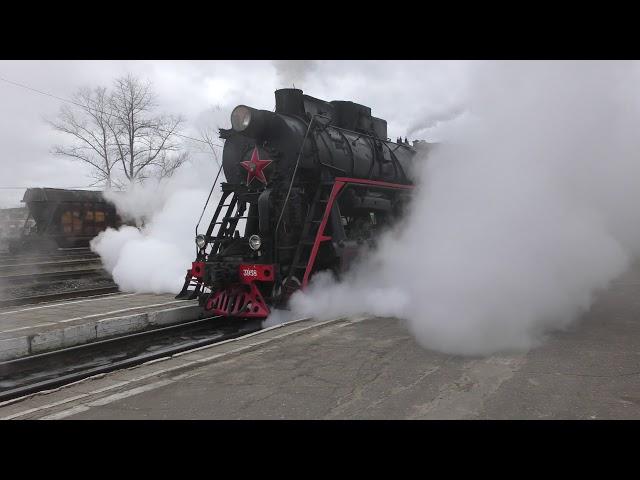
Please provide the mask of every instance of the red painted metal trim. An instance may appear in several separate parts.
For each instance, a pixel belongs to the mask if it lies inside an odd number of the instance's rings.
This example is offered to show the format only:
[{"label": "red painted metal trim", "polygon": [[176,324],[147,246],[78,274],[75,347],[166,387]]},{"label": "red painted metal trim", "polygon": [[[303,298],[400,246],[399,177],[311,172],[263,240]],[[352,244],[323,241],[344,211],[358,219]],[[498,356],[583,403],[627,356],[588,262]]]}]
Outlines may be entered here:
[{"label": "red painted metal trim", "polygon": [[192,263],[192,267],[189,271],[192,277],[201,280],[203,276],[204,270],[204,262],[195,261],[193,262]]},{"label": "red painted metal trim", "polygon": [[302,283],[302,288],[306,288],[311,271],[314,265],[318,250],[321,242],[332,238],[324,235],[324,231],[333,205],[338,194],[342,189],[344,187],[345,183],[336,179],[329,197],[322,220],[318,229],[307,265],[305,271]]},{"label": "red painted metal trim", "polygon": [[210,296],[205,305],[205,310],[214,315],[229,317],[264,318],[268,317],[270,310],[255,282],[257,281],[270,282],[274,281],[275,264],[240,264],[238,268],[239,282],[217,291]]},{"label": "red painted metal trim", "polygon": [[302,289],[308,285],[309,277],[313,268],[321,242],[329,240],[333,237],[323,235],[331,211],[334,203],[339,193],[345,186],[350,184],[365,185],[382,188],[397,189],[413,189],[414,185],[408,185],[364,179],[344,177],[336,177],[325,210],[324,214],[316,235],[307,266],[306,267],[302,283]]},{"label": "red painted metal trim", "polygon": [[227,317],[256,318],[266,318],[270,314],[270,310],[255,283],[245,284],[236,284],[218,291],[208,299],[205,305],[205,310],[212,315],[219,315]]},{"label": "red painted metal trim", "polygon": [[379,181],[346,177],[339,177],[335,178],[336,183],[337,182],[353,184],[369,185],[383,188],[400,189],[413,189],[414,185],[397,184],[388,182]]}]

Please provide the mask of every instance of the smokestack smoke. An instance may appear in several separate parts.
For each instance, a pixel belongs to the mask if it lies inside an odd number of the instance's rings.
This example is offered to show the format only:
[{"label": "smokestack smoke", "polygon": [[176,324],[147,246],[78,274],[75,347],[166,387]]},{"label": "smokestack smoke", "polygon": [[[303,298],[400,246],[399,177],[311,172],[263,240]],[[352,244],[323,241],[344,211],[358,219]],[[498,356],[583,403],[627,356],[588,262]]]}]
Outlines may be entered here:
[{"label": "smokestack smoke", "polygon": [[450,353],[471,355],[532,348],[544,339],[546,332],[564,328],[589,308],[596,293],[627,268],[640,251],[640,108],[638,63],[627,62],[589,62],[510,62],[488,63],[479,68],[469,93],[468,116],[421,165],[421,177],[408,219],[380,241],[380,247],[337,283],[326,274],[317,276],[307,291],[295,293],[290,304],[297,314],[326,318],[338,315],[367,314],[401,317],[424,347]]},{"label": "smokestack smoke", "polygon": [[435,127],[440,123],[451,121],[459,117],[465,113],[464,108],[460,105],[451,105],[441,110],[433,112],[431,112],[417,121],[408,128],[406,136],[413,137],[424,131]]},{"label": "smokestack smoke", "polygon": [[290,88],[297,83],[297,87],[300,88],[308,75],[317,68],[317,64],[315,60],[274,60],[272,63],[276,69],[277,74],[280,87]]}]

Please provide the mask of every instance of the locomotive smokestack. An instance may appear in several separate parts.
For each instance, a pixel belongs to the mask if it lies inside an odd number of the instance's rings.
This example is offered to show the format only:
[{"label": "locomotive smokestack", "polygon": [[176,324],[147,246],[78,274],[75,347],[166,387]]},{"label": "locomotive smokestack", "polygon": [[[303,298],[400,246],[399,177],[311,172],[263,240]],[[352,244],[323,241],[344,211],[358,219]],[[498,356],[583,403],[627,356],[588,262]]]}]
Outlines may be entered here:
[{"label": "locomotive smokestack", "polygon": [[291,89],[287,88],[285,89],[280,89],[275,91],[276,108],[276,112],[279,113],[293,115],[301,117],[304,117],[305,113],[303,90],[292,88]]}]

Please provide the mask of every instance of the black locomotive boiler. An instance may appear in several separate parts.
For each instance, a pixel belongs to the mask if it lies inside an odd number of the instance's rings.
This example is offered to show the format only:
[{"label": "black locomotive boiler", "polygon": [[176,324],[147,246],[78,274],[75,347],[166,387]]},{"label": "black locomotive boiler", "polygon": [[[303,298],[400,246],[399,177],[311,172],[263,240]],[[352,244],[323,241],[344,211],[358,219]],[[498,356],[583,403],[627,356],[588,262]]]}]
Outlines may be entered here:
[{"label": "black locomotive boiler", "polygon": [[271,306],[283,306],[293,292],[306,286],[316,271],[331,270],[338,275],[345,270],[364,245],[371,244],[382,229],[387,228],[400,217],[411,195],[413,166],[418,152],[430,148],[427,142],[389,141],[386,120],[371,116],[371,108],[348,101],[325,101],[306,95],[299,89],[282,89],[275,92],[276,107],[274,112],[239,105],[231,114],[231,129],[220,129],[220,137],[225,140],[222,165],[226,179],[222,184],[221,198],[206,232],[196,235],[197,256],[187,274],[184,286],[177,298],[198,298],[208,314],[235,317],[263,318],[269,315]]}]

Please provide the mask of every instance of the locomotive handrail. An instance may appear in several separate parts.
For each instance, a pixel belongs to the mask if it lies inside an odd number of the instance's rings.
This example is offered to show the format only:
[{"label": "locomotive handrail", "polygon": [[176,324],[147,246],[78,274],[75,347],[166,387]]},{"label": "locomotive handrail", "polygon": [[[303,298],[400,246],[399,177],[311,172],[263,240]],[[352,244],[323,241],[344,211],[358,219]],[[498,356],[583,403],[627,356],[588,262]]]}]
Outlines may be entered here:
[{"label": "locomotive handrail", "polygon": [[286,206],[287,205],[298,168],[304,146],[312,125],[318,113],[311,118],[309,124],[299,150],[297,159],[291,179],[286,197],[281,210],[276,227],[274,231],[274,239],[277,244],[277,236],[279,228]]},{"label": "locomotive handrail", "polygon": [[[351,161],[351,172],[353,173],[355,170],[355,155],[351,144],[347,138],[342,132],[341,129],[338,129],[338,133],[339,133],[346,143],[349,150]],[[328,150],[331,156],[331,151],[329,148]]]},{"label": "locomotive handrail", "polygon": [[210,191],[204,207],[196,226],[195,229],[196,237],[198,234],[198,228],[205,212],[214,189],[217,184],[217,181],[221,172],[223,165],[221,161],[217,174]]},{"label": "locomotive handrail", "polygon": [[388,139],[386,140],[379,137],[375,135],[369,134],[363,132],[351,130],[333,125],[331,125],[331,128],[348,132],[352,133],[356,133],[360,136],[364,136],[374,138],[379,140],[385,143],[389,143],[394,144],[398,146],[403,146],[409,148],[414,149],[414,147],[408,144],[394,142]]},{"label": "locomotive handrail", "polygon": [[367,179],[371,179],[375,166],[378,164],[378,156],[376,140],[380,140],[375,137],[369,136],[371,138],[367,139],[371,142],[371,146],[372,158],[371,164],[367,173]]},{"label": "locomotive handrail", "polygon": [[394,162],[394,168],[396,168],[396,172],[399,169],[403,176],[405,180],[409,180],[409,178],[403,168],[400,162],[395,154],[395,150],[397,150],[398,149],[391,150],[391,149],[387,144],[387,147],[393,162]]}]

